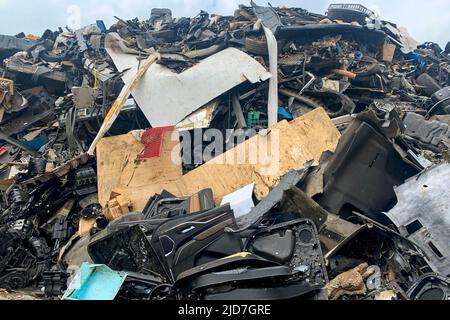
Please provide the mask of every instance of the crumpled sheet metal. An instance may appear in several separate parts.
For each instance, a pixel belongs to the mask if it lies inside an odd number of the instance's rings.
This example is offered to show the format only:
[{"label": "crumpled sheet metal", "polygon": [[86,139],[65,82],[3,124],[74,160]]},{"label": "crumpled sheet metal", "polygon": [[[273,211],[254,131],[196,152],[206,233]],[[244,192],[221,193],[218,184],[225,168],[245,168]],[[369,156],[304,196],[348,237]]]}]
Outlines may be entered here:
[{"label": "crumpled sheet metal", "polygon": [[[271,75],[262,65],[245,53],[235,48],[228,48],[202,61],[197,65],[179,74],[175,73],[162,65],[156,64],[152,65],[132,93],[134,98],[153,127],[159,127],[175,125],[204,105],[243,82],[248,81],[255,83],[268,80]],[[124,42],[117,33],[109,33],[106,37],[105,43],[106,49],[120,72],[129,69],[123,76],[124,82],[128,82],[139,67],[139,62],[136,55],[127,53]]]},{"label": "crumpled sheet metal", "polygon": [[[450,275],[450,235],[448,231],[450,228],[450,211],[448,199],[450,198],[450,190],[449,186],[450,176],[450,163],[432,168],[410,179],[404,184],[395,189],[398,199],[398,203],[391,211],[386,214],[399,229],[400,233],[414,242],[426,253],[429,259],[429,263],[435,272],[445,275]],[[413,228],[415,221],[421,222],[422,227],[418,226]]]}]

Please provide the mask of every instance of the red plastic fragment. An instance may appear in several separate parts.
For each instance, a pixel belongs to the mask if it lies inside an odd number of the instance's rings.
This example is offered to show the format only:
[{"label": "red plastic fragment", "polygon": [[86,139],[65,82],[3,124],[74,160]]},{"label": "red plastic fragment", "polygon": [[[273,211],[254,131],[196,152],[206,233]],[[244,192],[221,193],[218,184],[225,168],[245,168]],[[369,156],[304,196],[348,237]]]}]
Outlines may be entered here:
[{"label": "red plastic fragment", "polygon": [[159,157],[161,154],[163,144],[163,140],[165,133],[169,131],[173,131],[175,127],[170,125],[169,127],[165,127],[153,128],[148,130],[142,135],[141,139],[141,143],[145,145],[145,149],[137,158],[138,161]]},{"label": "red plastic fragment", "polygon": [[0,157],[1,157],[7,153],[8,153],[8,150],[4,147],[0,147]]}]

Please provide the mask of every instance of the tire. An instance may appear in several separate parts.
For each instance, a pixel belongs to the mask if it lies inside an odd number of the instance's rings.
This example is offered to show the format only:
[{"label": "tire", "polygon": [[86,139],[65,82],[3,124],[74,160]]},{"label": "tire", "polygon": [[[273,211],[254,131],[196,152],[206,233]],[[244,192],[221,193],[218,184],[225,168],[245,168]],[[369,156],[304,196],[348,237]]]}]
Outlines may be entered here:
[{"label": "tire", "polygon": [[[250,38],[246,37],[248,38],[245,38],[245,48],[247,52],[256,55],[264,56],[268,56],[269,55],[267,42],[266,40],[259,40]],[[283,45],[283,41],[278,41],[278,52],[280,53],[282,49]]]}]

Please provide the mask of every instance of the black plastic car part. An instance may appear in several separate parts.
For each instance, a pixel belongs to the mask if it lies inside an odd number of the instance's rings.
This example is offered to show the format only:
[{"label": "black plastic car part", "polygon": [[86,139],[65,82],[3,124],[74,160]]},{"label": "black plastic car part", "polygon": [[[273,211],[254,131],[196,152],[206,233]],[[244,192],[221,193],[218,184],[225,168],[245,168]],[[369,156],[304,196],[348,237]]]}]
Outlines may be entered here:
[{"label": "black plastic car part", "polygon": [[180,215],[206,211],[215,208],[215,205],[213,197],[213,193],[211,189],[205,189],[189,198],[178,198],[166,191],[164,191],[159,195],[152,197],[147,204],[143,211],[144,215],[147,219],[154,218],[172,218]]},{"label": "black plastic car part", "polygon": [[409,290],[406,294],[413,300],[437,300],[448,301],[450,298],[450,279],[434,274],[427,274],[420,278]]},{"label": "black plastic car part", "polygon": [[192,299],[215,300],[229,299],[234,300],[260,300],[288,299],[302,296],[303,297],[315,292],[319,292],[323,288],[323,284],[318,285],[309,283],[308,281],[298,281],[293,278],[293,274],[289,266],[284,266],[251,253],[247,252],[243,252],[229,257],[214,261],[187,271],[179,275],[178,280],[175,285],[179,299]]},{"label": "black plastic car part", "polygon": [[162,284],[161,279],[157,277],[151,275],[139,274],[141,273],[128,272],[125,280],[118,294],[119,300],[120,298],[127,299],[143,299],[149,300],[151,296],[153,290],[158,286]]},{"label": "black plastic car part", "polygon": [[88,253],[95,264],[104,264],[114,270],[121,271],[135,272],[154,275],[163,279],[168,279],[162,266],[162,261],[159,261],[157,256],[145,235],[138,224],[117,230],[114,232],[105,232],[106,236],[100,237],[89,244],[88,249]]},{"label": "black plastic car part", "polygon": [[325,261],[323,256],[318,233],[313,221],[306,219],[300,219],[277,225],[255,233],[248,239],[244,250],[256,254],[268,260],[275,261],[290,268],[292,273],[292,278],[296,281],[306,281],[312,286],[324,287],[328,281]]},{"label": "black plastic car part", "polygon": [[384,136],[368,123],[355,119],[342,136],[335,153],[325,170],[323,195],[316,200],[322,207],[332,213],[339,214],[346,214],[345,209],[359,210],[375,220],[380,219],[380,213],[389,211],[396,203],[394,187],[402,184],[409,178],[418,173],[416,168],[405,162],[389,141]]},{"label": "black plastic car part", "polygon": [[232,228],[236,226],[234,215],[229,205],[228,205],[205,212],[182,216],[163,223],[154,231],[151,239],[151,243],[160,260],[164,262],[166,273],[170,275],[173,281],[181,273],[196,266],[240,252],[242,248],[242,243],[238,234],[226,233],[224,228]]},{"label": "black plastic car part", "polygon": [[192,283],[193,279],[206,274],[210,273],[226,271],[227,270],[238,269],[244,266],[248,268],[268,268],[277,266],[281,265],[275,262],[267,260],[261,257],[251,253],[247,252],[242,252],[224,258],[212,261],[185,271],[178,276],[176,284],[179,286],[182,286],[187,283]]}]

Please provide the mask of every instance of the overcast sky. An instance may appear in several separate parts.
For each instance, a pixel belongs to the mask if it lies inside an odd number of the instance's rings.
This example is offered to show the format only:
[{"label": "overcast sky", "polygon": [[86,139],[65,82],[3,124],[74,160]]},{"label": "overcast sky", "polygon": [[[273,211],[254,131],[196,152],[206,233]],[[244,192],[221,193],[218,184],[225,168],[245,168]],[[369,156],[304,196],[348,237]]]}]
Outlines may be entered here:
[{"label": "overcast sky", "polygon": [[[114,15],[127,19],[138,17],[143,20],[149,18],[151,9],[155,7],[164,7],[172,9],[175,17],[196,15],[201,9],[214,13],[231,15],[240,3],[249,4],[251,0],[94,0],[0,0],[0,34],[16,34],[20,32],[31,33],[41,35],[45,28],[56,29],[78,21],[83,25],[89,24],[101,19],[105,21],[108,27],[115,22]],[[346,2],[363,4],[380,13],[382,18],[408,28],[412,36],[419,42],[432,41],[439,43],[443,48],[450,39],[449,33],[450,27],[450,0],[425,0],[421,1],[401,0],[338,0],[334,1],[324,0],[271,0],[270,3],[275,6],[300,7],[316,13],[324,13],[329,4]],[[268,0],[256,0],[255,2],[261,5],[266,5]]]}]

